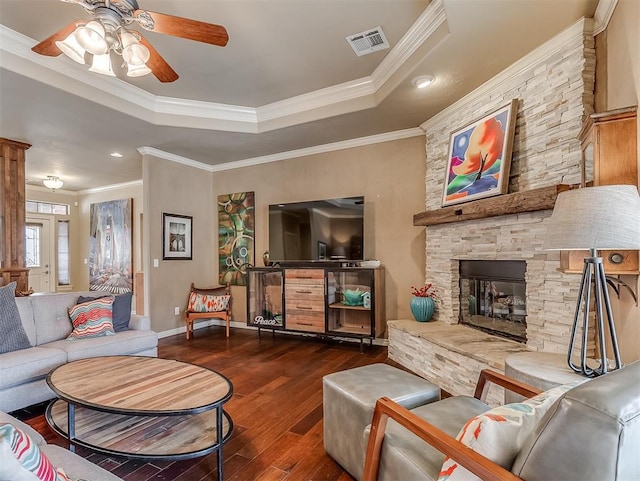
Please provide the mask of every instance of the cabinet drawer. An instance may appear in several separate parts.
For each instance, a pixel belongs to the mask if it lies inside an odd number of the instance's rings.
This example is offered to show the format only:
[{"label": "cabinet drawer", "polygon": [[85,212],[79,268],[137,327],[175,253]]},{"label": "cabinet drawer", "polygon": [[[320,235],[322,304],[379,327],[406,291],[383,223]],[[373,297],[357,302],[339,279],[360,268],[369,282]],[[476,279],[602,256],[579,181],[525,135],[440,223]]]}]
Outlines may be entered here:
[{"label": "cabinet drawer", "polygon": [[305,312],[301,313],[297,310],[293,310],[291,311],[287,311],[286,320],[286,327],[287,329],[321,333],[325,331],[324,320],[324,314],[317,312]]},{"label": "cabinet drawer", "polygon": [[323,314],[325,309],[324,306],[324,299],[313,300],[307,299],[292,299],[287,298],[285,308],[287,315],[294,314],[319,313]]},{"label": "cabinet drawer", "polygon": [[295,284],[297,285],[287,285],[285,289],[285,296],[287,303],[291,303],[293,301],[298,301],[317,302],[324,303],[324,285]]},{"label": "cabinet drawer", "polygon": [[285,278],[287,282],[293,282],[314,283],[318,282],[324,284],[324,269],[312,269],[285,269]]}]

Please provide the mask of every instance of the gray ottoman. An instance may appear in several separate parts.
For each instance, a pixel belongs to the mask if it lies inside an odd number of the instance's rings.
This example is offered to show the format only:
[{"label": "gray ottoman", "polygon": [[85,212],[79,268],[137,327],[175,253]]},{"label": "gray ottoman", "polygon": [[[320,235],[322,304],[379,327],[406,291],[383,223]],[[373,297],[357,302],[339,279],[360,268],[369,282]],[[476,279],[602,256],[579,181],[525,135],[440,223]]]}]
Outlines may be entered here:
[{"label": "gray ottoman", "polygon": [[362,479],[366,447],[363,436],[364,430],[371,422],[376,400],[381,397],[388,397],[405,407],[411,409],[440,399],[440,388],[422,378],[385,364],[379,363],[330,374],[323,378],[323,411],[324,447],[328,454],[358,481]]}]

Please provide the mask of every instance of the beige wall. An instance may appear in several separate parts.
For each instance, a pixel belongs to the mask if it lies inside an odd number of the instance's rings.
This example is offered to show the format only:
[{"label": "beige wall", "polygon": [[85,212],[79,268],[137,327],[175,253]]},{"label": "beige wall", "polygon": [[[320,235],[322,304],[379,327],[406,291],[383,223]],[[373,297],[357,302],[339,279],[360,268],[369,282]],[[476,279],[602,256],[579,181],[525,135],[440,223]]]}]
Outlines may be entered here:
[{"label": "beige wall", "polygon": [[[598,60],[606,59],[606,70],[598,69],[597,73],[606,75],[606,105],[604,110],[608,110],[640,104],[640,2],[636,0],[619,0],[607,29],[602,35],[606,35],[606,41],[597,43],[606,47],[606,52],[598,52]],[[612,301],[621,353],[624,363],[640,359],[640,308],[636,306],[629,294],[623,291],[619,300],[614,297]],[[632,286],[636,293],[640,288],[640,283],[637,276],[623,276],[623,280]],[[638,139],[640,139],[640,122],[638,122]],[[640,141],[638,147],[638,159],[640,163]]]},{"label": "beige wall", "polygon": [[[412,225],[412,215],[424,210],[424,183],[426,163],[424,136],[376,144],[215,173],[213,177],[214,195],[254,190],[256,207],[255,265],[262,266],[262,253],[268,249],[268,204],[364,195],[365,199],[365,259],[380,259],[386,271],[386,319],[409,318],[410,286],[423,283],[425,275],[424,229]],[[246,321],[245,296],[244,288],[233,288],[234,301],[234,319]]]},{"label": "beige wall", "polygon": [[[146,297],[145,312],[150,316],[153,329],[159,332],[167,331],[184,326],[184,313],[191,282],[199,286],[217,286],[217,268],[214,264],[217,240],[213,233],[217,227],[217,217],[212,190],[211,173],[203,170],[148,156],[143,156],[143,182],[145,187],[144,222],[144,239],[145,247],[143,263],[145,267],[145,287]],[[162,217],[163,213],[193,216],[193,233],[192,260],[162,260]],[[180,315],[174,315],[174,307],[180,307]],[[159,267],[153,268],[153,259],[158,259]]]}]

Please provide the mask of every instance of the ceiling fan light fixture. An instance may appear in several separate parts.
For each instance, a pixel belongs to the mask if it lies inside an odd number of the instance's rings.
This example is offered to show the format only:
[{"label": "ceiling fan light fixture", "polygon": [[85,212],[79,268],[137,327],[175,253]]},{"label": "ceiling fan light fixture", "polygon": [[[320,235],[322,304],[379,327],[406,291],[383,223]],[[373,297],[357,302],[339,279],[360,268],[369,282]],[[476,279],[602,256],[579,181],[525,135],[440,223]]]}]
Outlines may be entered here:
[{"label": "ceiling fan light fixture", "polygon": [[64,54],[76,62],[81,64],[85,64],[84,56],[86,51],[77,41],[75,37],[75,33],[73,32],[62,41],[56,41],[55,44]]},{"label": "ceiling fan light fixture", "polygon": [[109,53],[106,53],[102,55],[94,55],[92,64],[89,70],[93,72],[98,73],[109,76],[115,77],[115,74],[112,69],[111,59]]},{"label": "ceiling fan light fixture", "polygon": [[132,77],[141,77],[152,73],[152,71],[146,64],[136,65],[131,64],[127,64],[127,76]]},{"label": "ceiling fan light fixture", "polygon": [[105,37],[105,30],[102,24],[96,20],[92,20],[83,26],[79,26],[75,31],[75,36],[77,41],[85,50],[94,55],[102,55],[107,53],[109,47]]},{"label": "ceiling fan light fixture", "polygon": [[44,186],[54,191],[57,189],[60,189],[63,185],[63,181],[56,176],[53,176],[49,175],[51,176],[47,176],[47,178],[42,181]]},{"label": "ceiling fan light fixture", "polygon": [[150,57],[150,53],[147,47],[141,44],[137,37],[124,29],[122,29],[121,37],[122,47],[122,54],[123,58],[128,64],[136,66],[146,64]]}]

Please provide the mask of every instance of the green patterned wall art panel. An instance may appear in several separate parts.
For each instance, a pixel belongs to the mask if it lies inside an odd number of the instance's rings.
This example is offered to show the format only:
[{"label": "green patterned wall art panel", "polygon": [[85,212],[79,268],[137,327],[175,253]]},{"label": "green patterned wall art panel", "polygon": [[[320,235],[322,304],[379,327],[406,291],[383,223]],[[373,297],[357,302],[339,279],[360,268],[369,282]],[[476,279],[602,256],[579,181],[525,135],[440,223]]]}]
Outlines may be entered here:
[{"label": "green patterned wall art panel", "polygon": [[246,269],[254,264],[255,255],[254,248],[254,236],[255,214],[254,192],[218,195],[219,268],[219,282],[223,285],[246,285]]}]

